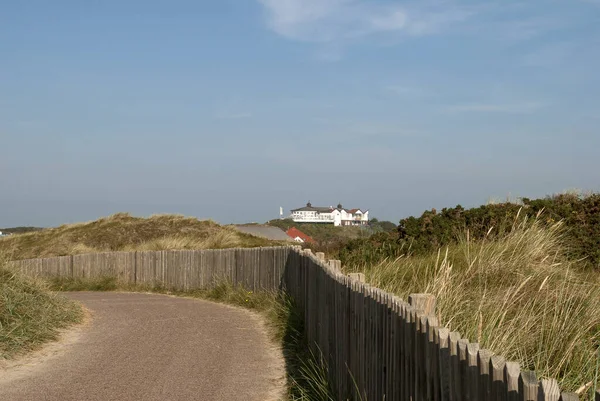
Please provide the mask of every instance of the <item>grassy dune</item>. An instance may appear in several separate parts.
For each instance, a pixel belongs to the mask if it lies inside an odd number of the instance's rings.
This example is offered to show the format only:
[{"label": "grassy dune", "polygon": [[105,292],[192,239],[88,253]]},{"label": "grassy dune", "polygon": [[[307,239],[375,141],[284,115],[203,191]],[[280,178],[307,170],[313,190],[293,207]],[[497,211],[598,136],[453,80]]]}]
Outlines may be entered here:
[{"label": "grassy dune", "polygon": [[27,278],[6,267],[5,262],[0,259],[0,359],[7,359],[36,348],[42,344],[56,339],[60,329],[65,328],[82,320],[83,313],[80,305],[60,295],[50,292],[46,284],[40,281]]},{"label": "grassy dune", "polygon": [[134,217],[125,213],[120,213],[91,222],[72,224],[19,235],[14,235],[0,239],[0,250],[14,260],[75,254],[112,251],[183,249],[212,249],[238,247],[266,246],[275,244],[273,242],[239,232],[233,227],[221,226],[209,220],[205,221],[176,215],[157,215],[146,218]]},{"label": "grassy dune", "polygon": [[467,233],[460,243],[443,249],[439,253],[426,256],[405,256],[371,265],[349,266],[349,270],[366,272],[367,282],[404,297],[411,293],[426,292],[437,296],[440,321],[482,347],[521,363],[522,368],[535,370],[540,377],[558,378],[565,388],[574,391],[584,386],[591,388],[600,387],[598,368],[600,361],[600,273],[583,269],[578,262],[567,259],[561,223],[544,228],[536,219],[517,219],[509,234],[491,241],[486,240],[470,241]]}]

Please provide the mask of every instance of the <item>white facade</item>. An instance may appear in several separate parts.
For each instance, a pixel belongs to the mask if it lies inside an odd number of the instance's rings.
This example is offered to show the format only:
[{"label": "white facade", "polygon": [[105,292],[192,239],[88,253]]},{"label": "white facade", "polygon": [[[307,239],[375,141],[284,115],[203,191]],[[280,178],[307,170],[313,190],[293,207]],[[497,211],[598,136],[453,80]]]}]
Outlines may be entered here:
[{"label": "white facade", "polygon": [[295,222],[316,223],[334,223],[334,215],[330,212],[305,211],[292,211],[291,217]]},{"label": "white facade", "polygon": [[333,224],[336,226],[367,225],[369,220],[368,211],[363,211],[359,209],[344,209],[340,203],[337,208],[329,207],[313,207],[309,202],[306,206],[301,208],[292,210],[290,218],[295,222],[300,223],[324,223]]}]

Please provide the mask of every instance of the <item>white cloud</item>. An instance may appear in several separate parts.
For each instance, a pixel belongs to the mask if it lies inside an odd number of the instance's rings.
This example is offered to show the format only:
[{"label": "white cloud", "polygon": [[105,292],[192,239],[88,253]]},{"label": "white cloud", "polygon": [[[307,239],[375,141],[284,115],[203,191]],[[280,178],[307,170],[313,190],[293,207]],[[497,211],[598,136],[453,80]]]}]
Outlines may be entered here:
[{"label": "white cloud", "polygon": [[463,8],[453,7],[436,2],[434,6],[428,7],[427,2],[409,3],[405,6],[390,2],[378,3],[366,0],[258,0],[265,8],[268,26],[276,33],[290,39],[302,41],[323,43],[345,41],[371,35],[390,33],[402,33],[416,36],[436,33],[449,24],[467,19],[473,13]]},{"label": "white cloud", "polygon": [[539,102],[527,102],[525,103],[502,104],[488,103],[469,103],[450,106],[446,108],[447,111],[453,113],[475,112],[492,113],[526,114],[534,113],[545,105]]}]

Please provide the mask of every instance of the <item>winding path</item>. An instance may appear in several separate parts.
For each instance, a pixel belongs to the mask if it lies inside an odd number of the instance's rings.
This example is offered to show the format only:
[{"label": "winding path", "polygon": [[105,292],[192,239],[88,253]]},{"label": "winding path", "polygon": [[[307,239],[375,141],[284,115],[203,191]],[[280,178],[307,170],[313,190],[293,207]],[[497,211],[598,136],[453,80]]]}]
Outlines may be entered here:
[{"label": "winding path", "polygon": [[0,371],[0,400],[145,400],[265,401],[282,399],[284,384],[284,364],[280,353],[271,346],[260,319],[247,311],[211,302],[153,294],[83,292],[68,294],[72,298],[79,301],[90,311],[91,320],[52,352],[51,356],[37,357],[23,365]]}]

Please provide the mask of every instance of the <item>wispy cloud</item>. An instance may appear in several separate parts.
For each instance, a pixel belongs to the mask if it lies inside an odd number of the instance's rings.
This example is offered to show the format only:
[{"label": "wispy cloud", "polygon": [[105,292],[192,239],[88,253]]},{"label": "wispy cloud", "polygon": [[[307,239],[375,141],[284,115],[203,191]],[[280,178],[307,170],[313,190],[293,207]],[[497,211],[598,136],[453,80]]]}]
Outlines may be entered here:
[{"label": "wispy cloud", "polygon": [[[420,2],[418,9],[414,4],[403,6],[396,3],[380,3],[364,0],[258,0],[265,8],[268,26],[276,33],[290,39],[302,41],[323,43],[350,40],[367,36],[388,33],[402,33],[415,36],[437,33],[447,25],[467,19],[474,13],[463,7],[449,6],[447,2],[436,3],[437,7],[426,7],[427,1]],[[439,4],[446,4],[442,8]]]},{"label": "wispy cloud", "polygon": [[544,104],[540,102],[526,102],[524,103],[503,104],[487,103],[471,103],[454,105],[450,106],[445,109],[447,112],[456,113],[474,112],[483,113],[497,113],[520,114],[530,114],[542,108]]},{"label": "wispy cloud", "polygon": [[415,86],[399,85],[388,85],[383,88],[384,92],[389,93],[400,96],[420,97],[431,96],[435,94],[434,91],[429,89]]},{"label": "wispy cloud", "polygon": [[250,112],[243,112],[239,113],[225,114],[220,114],[215,117],[218,119],[229,120],[233,120],[250,118],[254,115]]}]

